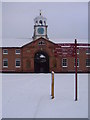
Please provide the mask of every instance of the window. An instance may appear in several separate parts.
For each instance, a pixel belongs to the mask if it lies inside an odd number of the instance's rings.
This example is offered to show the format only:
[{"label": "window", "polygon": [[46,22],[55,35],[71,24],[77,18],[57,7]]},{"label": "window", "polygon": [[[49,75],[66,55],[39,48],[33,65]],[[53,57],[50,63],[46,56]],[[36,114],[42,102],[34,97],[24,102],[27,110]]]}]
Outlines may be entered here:
[{"label": "window", "polygon": [[79,54],[79,49],[77,49],[77,54]]},{"label": "window", "polygon": [[46,21],[44,21],[45,26],[46,25]]},{"label": "window", "polygon": [[64,58],[62,60],[62,67],[67,67],[67,60],[68,59]]},{"label": "window", "polygon": [[39,23],[42,24],[42,20],[40,20]]},{"label": "window", "polygon": [[[77,58],[77,67],[79,67],[79,58]],[[74,61],[74,68],[76,66],[75,63],[75,58]]]},{"label": "window", "polygon": [[86,49],[86,54],[90,54],[90,49]]},{"label": "window", "polygon": [[8,54],[8,50],[7,49],[3,49],[3,54]]},{"label": "window", "polygon": [[45,42],[43,41],[39,41],[38,45],[45,45]]},{"label": "window", "polygon": [[17,68],[20,67],[21,63],[20,59],[16,59],[15,64]]},{"label": "window", "polygon": [[6,68],[8,67],[8,59],[3,59],[3,67]]},{"label": "window", "polygon": [[17,49],[15,53],[18,54],[20,54],[20,49]]},{"label": "window", "polygon": [[90,67],[90,59],[87,58],[86,61],[86,67]]}]

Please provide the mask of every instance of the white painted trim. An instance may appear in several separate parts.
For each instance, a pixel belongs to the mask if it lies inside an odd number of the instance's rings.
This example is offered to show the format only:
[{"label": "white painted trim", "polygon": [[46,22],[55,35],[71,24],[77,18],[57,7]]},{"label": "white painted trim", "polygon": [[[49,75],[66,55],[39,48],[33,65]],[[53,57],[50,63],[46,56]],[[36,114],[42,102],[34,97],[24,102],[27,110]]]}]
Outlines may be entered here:
[{"label": "white painted trim", "polygon": [[[78,66],[77,66],[78,68],[80,67]],[[75,66],[74,65],[74,67],[75,67]]]},{"label": "white painted trim", "polygon": [[[3,49],[3,54],[8,54],[8,49]],[[4,50],[7,50],[7,53],[4,53]]]},{"label": "white painted trim", "polygon": [[86,55],[90,55],[90,53],[86,53]]},{"label": "white painted trim", "polygon": [[16,66],[16,68],[20,68],[22,66]]},{"label": "white painted trim", "polygon": [[3,68],[8,68],[8,66],[3,66]]},{"label": "white painted trim", "polygon": [[61,66],[64,67],[69,67],[67,66]]}]

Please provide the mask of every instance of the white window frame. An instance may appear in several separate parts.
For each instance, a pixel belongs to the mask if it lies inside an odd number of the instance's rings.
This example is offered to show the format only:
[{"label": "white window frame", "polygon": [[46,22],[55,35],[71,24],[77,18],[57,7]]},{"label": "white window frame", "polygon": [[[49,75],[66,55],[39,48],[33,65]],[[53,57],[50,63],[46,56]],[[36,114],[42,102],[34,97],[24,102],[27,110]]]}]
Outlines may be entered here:
[{"label": "white window frame", "polygon": [[[5,58],[3,60],[3,68],[8,68],[8,60],[9,59]],[[7,66],[4,66],[4,62],[7,61]]]},{"label": "white window frame", "polygon": [[[66,58],[62,58],[62,67],[68,67],[68,59]],[[63,66],[63,60],[66,59],[67,60],[66,65],[67,66]]]},{"label": "white window frame", "polygon": [[[79,67],[79,58],[77,58],[77,63],[78,63],[77,67]],[[74,59],[74,68],[75,66],[75,57]]]},{"label": "white window frame", "polygon": [[[87,66],[85,67],[90,67],[90,66],[85,65]],[[89,58],[85,58],[88,59],[90,60]]]},{"label": "white window frame", "polygon": [[78,50],[80,49],[77,49],[77,53],[78,55],[80,51]]},{"label": "white window frame", "polygon": [[[20,58],[16,58],[15,61],[15,66],[16,68],[20,68],[21,66],[21,59]],[[19,61],[20,61],[20,66],[16,66],[16,62]]]},{"label": "white window frame", "polygon": [[[20,49],[16,49],[15,52],[15,54],[21,54],[21,52]],[[20,52],[16,52],[16,51],[20,51]]]},{"label": "white window frame", "polygon": [[[87,55],[90,54],[90,52],[89,51],[90,51],[90,49],[86,49],[86,53]],[[89,51],[88,50],[89,50]],[[88,52],[87,52],[88,51]]]},{"label": "white window frame", "polygon": [[[4,54],[8,54],[8,49],[3,49],[3,55]],[[7,51],[7,53],[5,52],[4,51]]]}]

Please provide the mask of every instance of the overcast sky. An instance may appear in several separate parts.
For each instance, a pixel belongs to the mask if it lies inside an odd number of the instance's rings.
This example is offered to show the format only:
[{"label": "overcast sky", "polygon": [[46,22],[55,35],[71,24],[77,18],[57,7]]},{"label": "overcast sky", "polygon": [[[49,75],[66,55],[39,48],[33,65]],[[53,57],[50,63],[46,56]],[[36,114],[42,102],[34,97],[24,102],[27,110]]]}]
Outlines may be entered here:
[{"label": "overcast sky", "polygon": [[53,38],[58,39],[64,38],[66,39],[70,38],[87,39],[88,37],[88,3],[83,2],[69,3],[71,2],[65,3],[60,3],[62,2],[57,3],[53,2],[41,3],[37,3],[23,2],[21,3],[18,2],[14,3],[3,3],[2,10],[2,27],[3,37],[6,38],[31,38],[33,34],[34,28],[33,30],[34,22],[34,18],[39,15],[39,10],[41,9],[42,11],[43,17],[44,15],[47,19],[48,29],[48,34],[49,38]]}]

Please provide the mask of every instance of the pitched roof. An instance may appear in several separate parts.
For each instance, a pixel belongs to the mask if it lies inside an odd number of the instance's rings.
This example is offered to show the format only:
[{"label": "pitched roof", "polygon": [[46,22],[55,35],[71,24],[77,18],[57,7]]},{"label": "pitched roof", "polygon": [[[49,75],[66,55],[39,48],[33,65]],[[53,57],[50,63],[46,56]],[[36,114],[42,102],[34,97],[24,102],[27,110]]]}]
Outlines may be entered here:
[{"label": "pitched roof", "polygon": [[[31,42],[33,42],[33,39],[31,38],[13,38],[15,39],[11,38],[3,38],[2,41],[2,46],[0,43],[0,47],[21,47]],[[49,39],[50,42],[55,43],[74,43],[75,39],[65,39],[61,38],[63,39],[59,38],[61,39]],[[86,39],[77,39],[77,42],[80,43],[88,43],[88,40]]]}]

